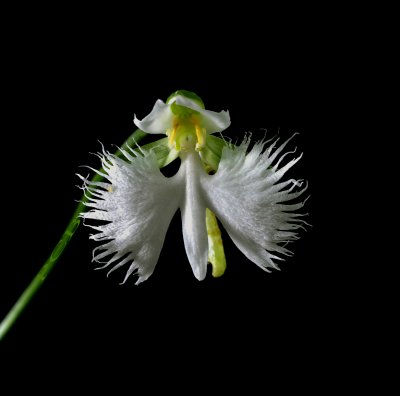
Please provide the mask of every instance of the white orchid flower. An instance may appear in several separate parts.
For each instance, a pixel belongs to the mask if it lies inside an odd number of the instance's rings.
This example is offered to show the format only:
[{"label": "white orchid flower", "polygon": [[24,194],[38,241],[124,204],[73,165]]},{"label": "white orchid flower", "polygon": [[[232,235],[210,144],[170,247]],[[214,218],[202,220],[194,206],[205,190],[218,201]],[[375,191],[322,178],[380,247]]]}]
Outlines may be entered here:
[{"label": "white orchid flower", "polygon": [[[201,281],[206,277],[208,261],[212,264],[214,277],[222,275],[226,265],[217,217],[235,244],[241,252],[262,269],[277,268],[275,261],[292,253],[284,246],[297,238],[296,230],[305,223],[298,211],[305,202],[290,204],[285,203],[299,197],[308,186],[296,190],[302,183],[293,179],[281,182],[281,178],[300,158],[293,159],[280,167],[283,149],[290,139],[278,147],[276,139],[269,147],[265,141],[258,142],[249,150],[250,138],[246,137],[240,145],[236,146],[210,134],[224,130],[231,124],[228,111],[215,112],[206,110],[201,99],[193,93],[186,91],[178,91],[165,102],[158,100],[150,114],[140,121],[135,117],[135,125],[148,134],[166,134],[167,138],[143,147],[121,149],[124,159],[104,150],[99,154],[103,168],[99,173],[106,181],[91,181],[82,177],[87,198],[86,204],[91,210],[80,215],[85,219],[106,222],[89,225],[98,232],[89,238],[104,243],[93,251],[93,260],[104,264],[101,268],[112,266],[110,272],[125,265],[127,269],[123,284],[133,273],[138,276],[136,284],[143,282],[153,273],[160,254],[169,225],[176,211],[181,210],[183,238],[187,256],[195,277]],[[182,160],[179,170],[173,177],[168,178],[161,173],[160,168],[178,157]]]}]

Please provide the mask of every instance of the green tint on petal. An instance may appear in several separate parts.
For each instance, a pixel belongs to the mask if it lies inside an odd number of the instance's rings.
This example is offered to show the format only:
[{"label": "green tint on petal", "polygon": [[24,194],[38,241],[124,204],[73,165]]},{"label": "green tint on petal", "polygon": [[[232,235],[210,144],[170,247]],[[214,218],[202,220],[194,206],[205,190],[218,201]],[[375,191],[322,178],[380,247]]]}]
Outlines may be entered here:
[{"label": "green tint on petal", "polygon": [[213,135],[207,135],[206,141],[206,145],[202,151],[200,152],[201,158],[204,163],[209,166],[215,171],[217,170],[221,157],[223,148],[230,143],[224,140]]},{"label": "green tint on petal", "polygon": [[[179,157],[179,152],[173,148],[171,149],[168,144],[168,137],[157,140],[157,141],[141,146],[141,150],[148,151],[152,150],[155,153],[159,167],[162,168],[166,166]],[[134,151],[140,151],[138,149]]]},{"label": "green tint on petal", "polygon": [[191,116],[195,114],[199,114],[200,113],[196,111],[187,107],[180,105],[179,105],[175,102],[174,101],[171,105],[171,110],[174,115],[181,117],[187,117]]},{"label": "green tint on petal", "polygon": [[177,90],[168,97],[166,102],[167,104],[177,96],[182,96],[192,100],[198,104],[202,109],[205,109],[205,107],[204,103],[200,97],[196,94],[193,92],[185,90]]},{"label": "green tint on petal", "polygon": [[207,208],[206,211],[206,223],[208,238],[208,244],[209,248],[208,255],[208,260],[212,266],[212,273],[213,277],[219,277],[223,275],[225,271],[226,267],[226,261],[221,233],[218,224],[215,214]]}]

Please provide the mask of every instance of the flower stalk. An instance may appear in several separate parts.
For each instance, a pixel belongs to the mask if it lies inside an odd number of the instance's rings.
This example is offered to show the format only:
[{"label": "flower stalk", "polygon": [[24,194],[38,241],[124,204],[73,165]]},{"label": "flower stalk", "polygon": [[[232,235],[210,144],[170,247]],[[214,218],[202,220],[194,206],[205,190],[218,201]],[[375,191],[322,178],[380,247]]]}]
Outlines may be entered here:
[{"label": "flower stalk", "polygon": [[[70,221],[61,237],[61,238],[42,267],[2,321],[0,324],[0,342],[12,327],[23,311],[47,278],[50,273],[55,266],[67,246],[78,228],[82,220],[79,215],[86,210],[85,204],[88,200],[87,196],[83,195]],[[144,138],[147,134],[137,129],[123,144],[120,148],[124,149],[133,146]],[[91,180],[93,182],[99,182],[104,178],[96,172],[94,176]],[[119,148],[114,155],[120,158],[123,154]]]}]

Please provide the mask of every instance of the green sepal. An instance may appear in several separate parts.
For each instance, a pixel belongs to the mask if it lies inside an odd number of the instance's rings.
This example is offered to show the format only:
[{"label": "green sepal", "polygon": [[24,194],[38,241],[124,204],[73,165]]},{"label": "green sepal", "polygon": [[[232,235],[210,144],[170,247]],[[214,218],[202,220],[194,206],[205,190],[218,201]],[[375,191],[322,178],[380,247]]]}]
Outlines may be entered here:
[{"label": "green sepal", "polygon": [[203,109],[205,109],[205,106],[203,101],[198,95],[193,92],[185,90],[177,90],[168,97],[166,101],[167,104],[178,95],[183,96],[194,101]]},{"label": "green sepal", "polygon": [[197,111],[181,105],[179,105],[175,102],[173,102],[170,107],[173,114],[180,117],[188,117],[194,115],[199,115],[199,112]]},{"label": "green sepal", "polygon": [[[154,152],[157,158],[158,166],[162,168],[169,164],[173,161],[178,158],[179,152],[174,148],[170,148],[168,144],[168,137],[166,137],[142,146],[140,149],[146,151],[150,151],[150,150]],[[134,150],[139,152],[139,149]]]},{"label": "green sepal", "polygon": [[219,228],[217,219],[214,213],[206,207],[206,223],[208,238],[208,244],[209,248],[208,253],[208,260],[212,266],[212,273],[213,277],[219,277],[223,275],[226,269],[226,261],[221,233]]},{"label": "green sepal", "polygon": [[221,157],[223,148],[230,144],[226,141],[213,135],[208,134],[206,138],[206,145],[200,153],[202,161],[207,165],[212,168],[215,172],[218,168]]}]

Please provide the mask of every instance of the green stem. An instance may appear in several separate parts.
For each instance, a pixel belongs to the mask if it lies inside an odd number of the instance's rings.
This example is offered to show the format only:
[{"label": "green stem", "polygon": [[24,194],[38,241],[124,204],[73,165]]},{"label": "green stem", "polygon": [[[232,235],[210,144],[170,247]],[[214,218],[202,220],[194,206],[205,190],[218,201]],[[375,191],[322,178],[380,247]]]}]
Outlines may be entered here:
[{"label": "green stem", "polygon": [[[58,261],[62,254],[81,222],[79,215],[87,208],[84,204],[87,200],[86,196],[84,195],[78,205],[69,223],[60,240],[55,247],[49,257],[39,271],[0,324],[0,341],[1,341],[13,325],[45,280]],[[123,143],[122,148],[133,147],[147,135],[138,129]],[[99,181],[103,178],[98,174],[95,174],[91,181]],[[121,151],[117,149],[116,156],[121,157],[122,155]]]}]

